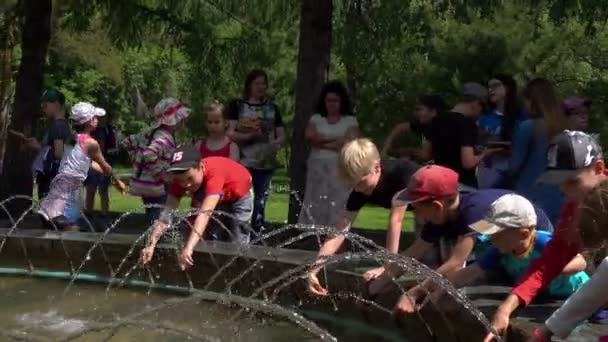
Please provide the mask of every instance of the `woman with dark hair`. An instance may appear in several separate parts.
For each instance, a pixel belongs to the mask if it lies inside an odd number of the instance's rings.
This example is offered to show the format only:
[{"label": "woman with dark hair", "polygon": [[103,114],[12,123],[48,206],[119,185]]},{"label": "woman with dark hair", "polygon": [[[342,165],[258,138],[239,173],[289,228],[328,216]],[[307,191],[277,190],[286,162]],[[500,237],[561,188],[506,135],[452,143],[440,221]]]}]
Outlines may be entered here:
[{"label": "woman with dark hair", "polygon": [[513,185],[513,189],[541,207],[555,225],[562,203],[562,195],[558,185],[542,184],[537,184],[538,177],[545,171],[547,164],[546,151],[552,138],[567,127],[566,117],[561,108],[559,99],[551,82],[545,79],[537,78],[529,82],[524,92],[524,96],[526,108],[531,118],[521,122],[513,133],[511,157],[509,163],[509,177]]},{"label": "woman with dark hair", "polygon": [[509,146],[511,142],[513,132],[518,122],[522,120],[521,110],[518,104],[517,83],[510,75],[502,74],[497,74],[488,81],[489,106],[491,110],[481,115],[479,119],[480,137],[481,141],[484,145],[501,143],[504,148],[504,152],[493,153],[483,160],[478,169],[478,182],[479,188],[503,188],[508,186],[505,184],[506,176],[508,171],[509,151]]},{"label": "woman with dark hair", "polygon": [[334,226],[338,215],[344,206],[350,190],[345,183],[338,177],[337,162],[339,151],[345,143],[359,135],[358,122],[353,114],[349,96],[346,89],[340,81],[332,81],[325,84],[319,97],[315,110],[306,128],[305,137],[312,146],[310,156],[307,162],[307,169],[306,188],[304,202],[299,218],[299,223],[308,224],[315,224],[327,226]]},{"label": "woman with dark hair", "polygon": [[409,122],[404,122],[397,125],[395,127],[388,136],[381,151],[381,156],[386,157],[391,154],[395,154],[399,157],[412,157],[425,161],[431,158],[430,151],[424,148],[403,148],[393,152],[394,148],[394,140],[399,136],[405,135],[411,131],[418,133],[427,139],[428,129],[433,119],[436,115],[447,111],[447,105],[442,97],[438,95],[422,95],[418,96],[414,114],[415,118]]},{"label": "woman with dark hair", "polygon": [[241,151],[241,164],[247,167],[251,174],[254,194],[254,206],[252,218],[252,226],[254,233],[259,234],[264,225],[264,210],[269,188],[276,164],[276,155],[278,150],[284,142],[285,136],[284,126],[279,108],[267,94],[268,82],[268,75],[263,70],[253,70],[247,75],[244,85],[242,98],[229,104],[226,110],[229,123],[227,134],[230,139],[238,144]]}]

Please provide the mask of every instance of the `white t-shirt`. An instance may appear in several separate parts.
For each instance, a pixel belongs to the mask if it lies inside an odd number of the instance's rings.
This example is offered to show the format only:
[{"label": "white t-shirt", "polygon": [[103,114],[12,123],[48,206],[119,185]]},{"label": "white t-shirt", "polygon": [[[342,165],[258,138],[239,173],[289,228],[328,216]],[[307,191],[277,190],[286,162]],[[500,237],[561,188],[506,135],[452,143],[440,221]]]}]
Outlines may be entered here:
[{"label": "white t-shirt", "polygon": [[[342,116],[339,121],[332,123],[328,123],[325,117],[324,117],[319,114],[314,114],[310,119],[310,123],[315,125],[315,127],[318,133],[324,136],[339,138],[344,136],[349,129],[354,127],[358,127],[357,119],[353,116]],[[313,147],[311,151],[310,158],[337,158],[338,152],[333,150],[323,149]]]}]

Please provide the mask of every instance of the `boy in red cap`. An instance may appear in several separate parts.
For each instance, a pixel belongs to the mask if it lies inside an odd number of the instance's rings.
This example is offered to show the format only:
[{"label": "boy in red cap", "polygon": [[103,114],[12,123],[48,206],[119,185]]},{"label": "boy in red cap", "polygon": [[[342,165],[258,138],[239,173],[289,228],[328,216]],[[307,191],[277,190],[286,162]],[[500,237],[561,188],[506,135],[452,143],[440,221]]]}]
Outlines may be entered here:
[{"label": "boy in red cap", "polygon": [[147,246],[142,251],[140,257],[140,263],[144,265],[150,261],[153,255],[156,244],[164,232],[170,227],[171,219],[171,214],[178,206],[181,198],[186,194],[192,197],[192,208],[200,209],[193,226],[192,231],[185,246],[178,258],[179,267],[183,270],[193,265],[192,254],[195,247],[205,232],[211,216],[214,210],[219,209],[229,215],[222,215],[221,219],[228,229],[227,233],[220,230],[219,235],[229,234],[229,240],[241,243],[249,243],[250,231],[249,224],[253,209],[253,198],[251,194],[251,176],[247,169],[240,164],[228,158],[222,157],[212,157],[201,159],[198,149],[191,147],[183,147],[174,152],[170,166],[167,171],[173,175],[173,179],[165,209],[156,223]]},{"label": "boy in red cap", "polygon": [[[416,216],[426,222],[419,238],[406,250],[402,254],[419,260],[436,242],[445,241],[450,241],[454,242],[449,251],[442,251],[443,264],[435,270],[440,274],[447,275],[462,269],[474,248],[480,251],[485,247],[479,245],[488,243],[487,238],[480,237],[476,232],[470,229],[470,225],[484,218],[491,207],[492,203],[502,196],[511,192],[507,190],[491,189],[486,189],[468,193],[458,193],[458,174],[451,169],[436,165],[431,165],[419,169],[412,177],[407,188],[398,193],[393,200],[395,206],[412,207]],[[413,312],[417,303],[427,292],[422,284],[411,289],[402,296],[397,305],[396,310],[406,312]],[[397,267],[389,267],[383,276],[370,284],[369,291],[372,296],[378,293],[394,278],[404,272]],[[538,226],[549,230],[553,228],[549,220],[541,209],[535,207],[539,223]]]}]

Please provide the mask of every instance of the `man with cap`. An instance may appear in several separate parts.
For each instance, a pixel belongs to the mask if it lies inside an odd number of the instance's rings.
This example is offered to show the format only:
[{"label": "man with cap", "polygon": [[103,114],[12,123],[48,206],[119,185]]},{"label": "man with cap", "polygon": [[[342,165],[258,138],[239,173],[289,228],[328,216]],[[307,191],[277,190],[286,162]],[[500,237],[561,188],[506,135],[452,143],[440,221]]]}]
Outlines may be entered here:
[{"label": "man with cap", "polygon": [[[536,212],[532,203],[522,196],[515,194],[505,194],[492,203],[489,211],[483,219],[470,225],[471,229],[490,238],[492,245],[476,262],[448,277],[456,287],[470,285],[481,279],[486,275],[500,269],[504,270],[512,282],[517,280],[533,260],[539,257],[552,236],[551,232],[539,230]],[[549,285],[546,292],[549,296],[563,299],[570,296],[589,280],[589,276],[584,272],[587,263],[581,254],[577,254],[565,267],[561,272]]]},{"label": "man with cap", "polygon": [[589,123],[589,113],[591,108],[592,100],[587,98],[576,96],[572,96],[563,100],[562,106],[566,115],[568,119],[568,128],[572,130],[585,131],[588,129]]},{"label": "man with cap", "polygon": [[[441,241],[448,241],[452,243],[453,247],[446,246],[447,251],[442,251],[442,265],[435,270],[440,274],[448,275],[463,268],[469,256],[475,250],[476,256],[488,246],[487,240],[478,236],[475,231],[471,230],[470,225],[484,218],[494,202],[499,198],[511,192],[507,190],[488,189],[465,193],[459,193],[458,182],[458,173],[448,168],[436,165],[421,167],[412,177],[407,188],[396,194],[393,201],[396,205],[411,206],[416,216],[426,222],[419,237],[403,254],[406,256],[418,259],[433,247],[434,243]],[[415,311],[415,305],[428,292],[423,284],[408,291],[399,302],[396,309],[400,311],[411,312]],[[404,272],[396,267],[389,267],[383,277],[369,286],[370,294],[374,295],[381,291],[390,280]],[[553,228],[549,220],[541,209],[534,208],[539,221],[537,225],[549,231]]]},{"label": "man with cap", "polygon": [[[539,178],[538,182],[550,184],[560,184],[561,189],[567,197],[567,201],[562,208],[559,221],[553,237],[542,252],[541,256],[533,261],[505,301],[498,308],[493,318],[492,325],[497,332],[502,333],[508,328],[510,316],[514,310],[520,306],[529,304],[533,298],[555,278],[560,274],[566,265],[581,251],[580,240],[578,233],[576,216],[579,211],[579,205],[590,191],[608,178],[601,147],[593,137],[583,132],[566,130],[556,136],[552,141],[547,152],[547,171]],[[485,341],[489,342],[494,338],[494,334],[488,334]]]},{"label": "man with cap", "polygon": [[463,88],[462,97],[452,110],[434,117],[425,135],[428,140],[426,147],[429,151],[435,164],[447,167],[459,173],[461,183],[471,187],[477,187],[477,182],[475,170],[480,161],[489,150],[480,155],[476,155],[475,149],[478,144],[478,128],[476,122],[486,105],[487,89],[478,83],[466,83]]},{"label": "man with cap", "polygon": [[173,175],[173,179],[165,207],[159,218],[154,224],[154,228],[147,246],[141,251],[140,262],[143,266],[151,260],[158,240],[171,225],[171,215],[179,205],[180,200],[185,194],[192,198],[191,206],[197,215],[189,237],[183,249],[178,258],[179,266],[183,270],[193,265],[192,253],[194,249],[205,233],[212,214],[216,210],[221,210],[224,214],[217,217],[222,222],[211,229],[211,235],[218,239],[237,242],[244,244],[249,243],[251,229],[249,225],[253,209],[253,199],[251,188],[251,176],[248,170],[239,163],[224,157],[210,157],[201,159],[199,150],[192,146],[179,147],[173,154],[167,172]]},{"label": "man with cap", "polygon": [[42,142],[33,137],[27,137],[23,133],[11,130],[12,134],[20,138],[32,149],[39,151],[32,168],[35,174],[39,199],[44,198],[49,191],[50,184],[52,180],[57,174],[61,160],[63,156],[66,142],[71,139],[72,135],[69,125],[66,119],[65,106],[65,96],[59,91],[55,89],[48,89],[43,94],[41,98],[41,109],[46,114],[50,121],[50,125],[43,137]]}]

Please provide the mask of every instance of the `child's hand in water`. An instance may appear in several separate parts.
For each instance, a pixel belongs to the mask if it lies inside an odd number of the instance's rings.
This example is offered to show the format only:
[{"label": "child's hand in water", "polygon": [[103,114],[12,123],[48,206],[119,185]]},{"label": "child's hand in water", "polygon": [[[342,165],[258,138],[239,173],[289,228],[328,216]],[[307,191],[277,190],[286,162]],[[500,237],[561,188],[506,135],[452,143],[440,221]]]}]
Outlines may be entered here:
[{"label": "child's hand in water", "polygon": [[144,266],[150,262],[154,254],[154,251],[155,247],[153,246],[149,246],[141,250],[140,254],[139,263],[142,266]]},{"label": "child's hand in water", "polygon": [[194,265],[192,257],[193,251],[189,249],[185,248],[180,254],[178,257],[178,264],[181,270],[184,271],[188,268]]},{"label": "child's hand in water", "polygon": [[374,268],[369,270],[364,273],[363,277],[366,281],[370,281],[379,277],[384,274],[385,270],[384,266],[380,266],[382,267]]}]

